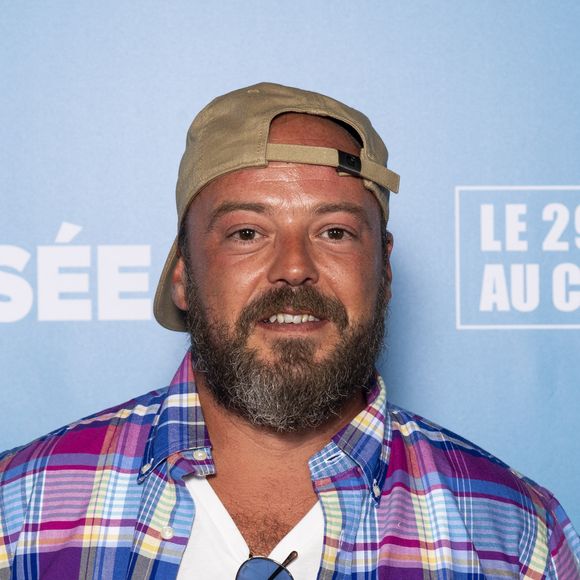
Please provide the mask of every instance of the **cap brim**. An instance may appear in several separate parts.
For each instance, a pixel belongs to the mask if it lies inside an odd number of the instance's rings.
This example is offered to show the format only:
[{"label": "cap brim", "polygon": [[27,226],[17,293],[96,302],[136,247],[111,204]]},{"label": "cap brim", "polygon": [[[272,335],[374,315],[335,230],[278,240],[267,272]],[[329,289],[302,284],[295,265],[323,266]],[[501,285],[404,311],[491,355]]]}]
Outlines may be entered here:
[{"label": "cap brim", "polygon": [[178,246],[176,237],[172,245],[161,274],[155,296],[153,309],[155,318],[161,325],[170,330],[186,332],[185,317],[185,312],[177,307],[173,301],[171,292],[172,286],[172,274],[178,262]]}]

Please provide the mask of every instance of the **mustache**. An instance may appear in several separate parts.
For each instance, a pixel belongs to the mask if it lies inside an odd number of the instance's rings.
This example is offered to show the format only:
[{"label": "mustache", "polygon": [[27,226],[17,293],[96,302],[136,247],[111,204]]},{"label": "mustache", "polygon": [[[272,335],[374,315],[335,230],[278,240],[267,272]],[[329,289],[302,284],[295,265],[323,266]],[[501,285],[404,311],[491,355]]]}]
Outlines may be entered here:
[{"label": "mustache", "polygon": [[294,289],[286,286],[266,291],[255,299],[242,310],[237,325],[238,332],[246,334],[254,324],[288,308],[298,311],[307,312],[319,319],[326,319],[336,324],[340,330],[344,330],[348,325],[348,316],[344,305],[337,299],[326,296],[316,289],[310,286],[302,286]]}]

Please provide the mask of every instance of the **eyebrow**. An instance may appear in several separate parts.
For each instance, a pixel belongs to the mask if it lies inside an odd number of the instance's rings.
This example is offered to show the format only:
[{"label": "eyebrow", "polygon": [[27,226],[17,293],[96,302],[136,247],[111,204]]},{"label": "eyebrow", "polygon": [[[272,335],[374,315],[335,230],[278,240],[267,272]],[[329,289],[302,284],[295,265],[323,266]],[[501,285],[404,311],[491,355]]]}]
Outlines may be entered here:
[{"label": "eyebrow", "polygon": [[[237,211],[248,211],[260,214],[269,214],[273,211],[266,205],[261,203],[241,202],[223,202],[211,213],[207,229],[208,232],[212,230],[217,220],[224,215],[230,213]],[[357,204],[349,202],[340,202],[338,203],[325,203],[317,205],[314,209],[315,215],[323,215],[338,212],[346,212],[355,216],[370,228],[370,223],[367,215],[363,208]]]},{"label": "eyebrow", "polygon": [[248,211],[263,214],[269,213],[269,209],[265,204],[257,203],[229,202],[224,202],[218,206],[211,214],[207,229],[208,233],[213,228],[217,220],[224,215],[236,211]]},{"label": "eyebrow", "polygon": [[316,206],[315,210],[315,214],[320,215],[337,212],[346,212],[352,214],[365,223],[370,229],[370,225],[367,214],[363,208],[357,204],[349,202],[342,202],[338,203],[326,203]]}]

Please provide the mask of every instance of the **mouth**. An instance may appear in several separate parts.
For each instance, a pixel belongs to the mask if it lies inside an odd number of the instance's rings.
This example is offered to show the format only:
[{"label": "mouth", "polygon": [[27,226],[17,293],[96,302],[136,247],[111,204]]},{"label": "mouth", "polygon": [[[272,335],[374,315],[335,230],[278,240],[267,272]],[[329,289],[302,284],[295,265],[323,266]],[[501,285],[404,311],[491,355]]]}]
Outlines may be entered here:
[{"label": "mouth", "polygon": [[267,332],[281,333],[284,335],[302,335],[305,333],[309,335],[326,327],[329,322],[329,320],[321,316],[316,316],[311,312],[307,310],[301,310],[285,307],[281,311],[273,313],[258,321],[257,326]]},{"label": "mouth", "polygon": [[276,288],[265,292],[254,299],[243,310],[237,324],[241,333],[248,337],[254,328],[265,332],[271,336],[280,336],[318,333],[328,328],[335,328],[342,333],[348,326],[348,318],[345,307],[337,298],[325,296],[318,289],[308,286],[297,289],[286,287]]},{"label": "mouth", "polygon": [[267,324],[275,325],[276,324],[282,325],[311,323],[320,322],[322,320],[307,312],[281,312],[273,314],[260,322]]}]

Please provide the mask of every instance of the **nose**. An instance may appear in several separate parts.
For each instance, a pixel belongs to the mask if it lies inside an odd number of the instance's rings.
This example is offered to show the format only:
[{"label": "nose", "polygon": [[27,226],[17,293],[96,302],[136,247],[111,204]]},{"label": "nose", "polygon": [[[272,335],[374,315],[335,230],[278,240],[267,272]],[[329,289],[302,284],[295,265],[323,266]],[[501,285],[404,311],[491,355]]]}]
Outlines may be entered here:
[{"label": "nose", "polygon": [[291,235],[277,240],[268,273],[268,279],[270,283],[278,285],[300,286],[306,284],[314,284],[318,282],[319,274],[313,255],[313,249],[308,238],[296,235]]}]

